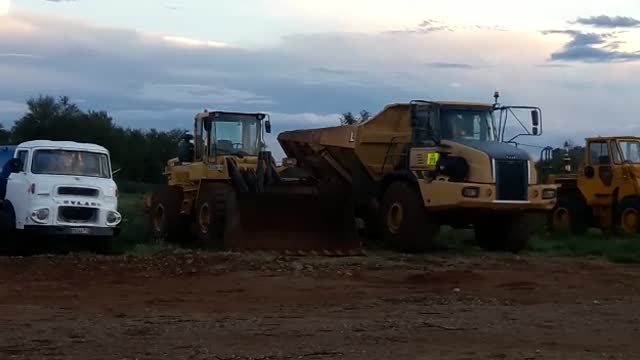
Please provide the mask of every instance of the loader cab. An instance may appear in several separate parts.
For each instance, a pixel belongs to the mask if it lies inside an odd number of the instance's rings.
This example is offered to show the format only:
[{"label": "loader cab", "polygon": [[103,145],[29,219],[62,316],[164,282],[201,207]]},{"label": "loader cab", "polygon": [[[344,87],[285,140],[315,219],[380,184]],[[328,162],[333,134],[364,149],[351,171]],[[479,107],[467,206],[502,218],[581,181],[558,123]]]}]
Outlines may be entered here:
[{"label": "loader cab", "polygon": [[265,146],[264,134],[272,132],[269,116],[263,113],[246,113],[215,111],[211,112],[206,110],[203,113],[196,115],[194,123],[194,136],[195,140],[194,153],[197,161],[207,161],[211,158],[222,156],[257,157],[259,152],[263,150]]},{"label": "loader cab", "polygon": [[[625,197],[629,195],[636,195],[640,193],[640,143],[640,138],[634,137],[600,137],[586,139],[586,152],[584,164],[579,175],[579,185],[587,199],[591,199],[590,203],[601,203],[608,206],[616,197]],[[618,195],[613,196],[616,191]]]}]

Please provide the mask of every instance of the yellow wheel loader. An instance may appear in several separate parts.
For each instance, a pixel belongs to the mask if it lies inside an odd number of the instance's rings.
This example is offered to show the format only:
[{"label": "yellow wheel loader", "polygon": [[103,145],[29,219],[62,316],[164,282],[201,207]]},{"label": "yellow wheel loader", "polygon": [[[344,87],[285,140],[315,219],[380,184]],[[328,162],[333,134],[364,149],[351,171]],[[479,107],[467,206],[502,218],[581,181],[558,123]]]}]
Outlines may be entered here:
[{"label": "yellow wheel loader", "polygon": [[215,111],[205,111],[195,116],[193,135],[186,136],[180,144],[179,156],[168,161],[166,168],[167,183],[146,197],[150,235],[153,240],[180,243],[195,243],[202,246],[235,251],[274,251],[286,254],[355,255],[362,253],[349,192],[342,192],[330,182],[321,182],[302,173],[297,175],[283,174],[282,167],[277,167],[271,153],[265,150],[264,134],[272,131],[268,114]]},{"label": "yellow wheel loader", "polygon": [[584,234],[590,226],[606,231],[612,230],[625,235],[637,235],[640,231],[640,137],[618,136],[616,137],[595,137],[586,139],[585,156],[581,167],[574,173],[570,166],[571,160],[566,150],[564,174],[551,174],[546,182],[561,186],[558,192],[558,202],[549,218],[552,230],[577,234]]},{"label": "yellow wheel loader", "polygon": [[[364,221],[364,233],[373,238],[383,238],[400,251],[415,252],[429,250],[442,225],[474,229],[478,244],[485,249],[518,252],[526,247],[530,234],[528,215],[536,212],[547,213],[555,206],[557,185],[543,185],[538,183],[534,160],[528,153],[514,145],[514,139],[521,135],[541,135],[541,109],[532,107],[508,107],[499,105],[497,92],[495,104],[431,101],[418,100],[388,105],[383,111],[366,121],[357,124],[319,129],[289,131],[279,134],[278,139],[289,159],[287,163],[297,163],[296,167],[306,169],[315,178],[351,192],[356,216]],[[510,118],[516,118],[525,131],[509,139],[505,136],[513,127]],[[531,115],[531,125],[525,125],[515,114],[522,110]]]}]

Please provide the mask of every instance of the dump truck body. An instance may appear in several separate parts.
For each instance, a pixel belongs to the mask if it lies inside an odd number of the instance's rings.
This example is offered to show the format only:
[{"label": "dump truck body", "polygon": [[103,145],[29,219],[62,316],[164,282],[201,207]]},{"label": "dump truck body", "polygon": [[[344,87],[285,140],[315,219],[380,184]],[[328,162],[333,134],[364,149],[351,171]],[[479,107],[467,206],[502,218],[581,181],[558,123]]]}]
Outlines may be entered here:
[{"label": "dump truck body", "polygon": [[606,231],[613,230],[622,234],[635,235],[640,231],[640,137],[615,136],[586,138],[585,157],[579,169],[575,172],[566,171],[562,174],[554,174],[548,177],[547,183],[561,185],[558,194],[558,201],[549,219],[551,227],[555,230],[580,234],[585,233],[590,226]]},{"label": "dump truck body", "polygon": [[[477,228],[476,235],[484,237],[488,231],[483,224],[499,215],[504,220],[515,219],[526,213],[551,211],[555,202],[555,185],[538,184],[536,171],[532,157],[524,151],[498,140],[492,104],[426,102],[389,105],[379,114],[361,124],[318,129],[289,131],[280,134],[278,139],[287,156],[294,159],[299,166],[309,169],[317,177],[348,185],[353,193],[357,216],[363,218],[372,234],[383,232],[388,240],[405,243],[403,249],[421,249],[430,242],[440,225]],[[468,122],[464,125],[481,133],[465,137],[452,136],[448,116]],[[407,227],[406,234],[402,234],[403,216],[415,217],[417,223]],[[511,246],[505,243],[502,248],[521,249],[522,244]],[[402,200],[394,201],[393,196],[400,196]],[[499,238],[508,235],[492,234]],[[411,227],[423,230],[415,232]]]}]

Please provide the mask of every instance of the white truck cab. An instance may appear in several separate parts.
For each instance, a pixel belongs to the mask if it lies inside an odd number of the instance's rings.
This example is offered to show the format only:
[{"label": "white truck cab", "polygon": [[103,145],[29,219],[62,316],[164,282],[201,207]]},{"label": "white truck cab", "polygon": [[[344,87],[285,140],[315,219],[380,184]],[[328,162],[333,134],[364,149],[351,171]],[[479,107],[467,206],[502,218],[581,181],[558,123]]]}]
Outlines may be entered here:
[{"label": "white truck cab", "polygon": [[20,160],[23,168],[14,170],[8,178],[6,196],[3,209],[9,212],[12,225],[15,230],[46,235],[74,235],[104,237],[116,237],[119,233],[119,227],[122,217],[118,210],[118,189],[113,179],[109,151],[100,145],[61,141],[37,140],[21,143],[15,148],[14,157]]}]

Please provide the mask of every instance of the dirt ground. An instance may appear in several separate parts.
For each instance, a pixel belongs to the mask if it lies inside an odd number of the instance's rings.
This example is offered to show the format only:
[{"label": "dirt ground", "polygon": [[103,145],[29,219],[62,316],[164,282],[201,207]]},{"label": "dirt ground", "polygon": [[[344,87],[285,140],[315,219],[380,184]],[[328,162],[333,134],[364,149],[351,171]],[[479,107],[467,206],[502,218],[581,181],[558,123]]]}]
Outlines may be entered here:
[{"label": "dirt ground", "polygon": [[382,254],[347,259],[283,258],[275,256],[171,253],[145,257],[119,257],[67,256],[0,259],[0,359],[361,359],[640,359],[640,268],[592,261],[505,256],[469,257],[428,256],[416,257]]}]

